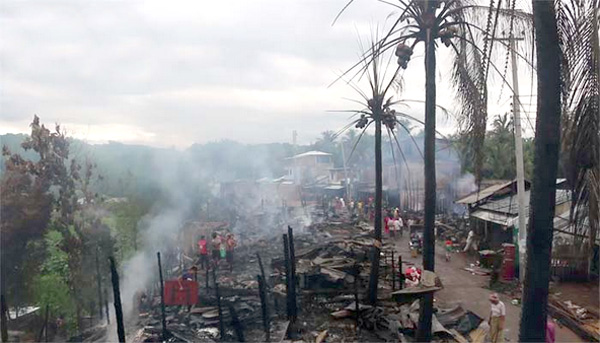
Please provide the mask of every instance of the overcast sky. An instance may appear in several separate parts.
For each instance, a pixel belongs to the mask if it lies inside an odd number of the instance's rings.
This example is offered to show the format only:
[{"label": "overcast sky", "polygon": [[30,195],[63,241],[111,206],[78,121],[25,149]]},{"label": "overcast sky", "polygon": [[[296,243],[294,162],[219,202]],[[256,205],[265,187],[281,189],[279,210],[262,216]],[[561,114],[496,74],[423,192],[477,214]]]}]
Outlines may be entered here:
[{"label": "overcast sky", "polygon": [[[37,113],[45,123],[60,122],[72,135],[92,142],[115,141],[184,148],[191,144],[226,139],[250,143],[291,141],[292,131],[297,130],[299,143],[311,143],[322,131],[340,129],[348,120],[348,115],[326,112],[338,109],[353,109],[357,106],[344,98],[360,98],[350,87],[341,82],[328,87],[340,73],[358,60],[360,36],[365,44],[372,32],[385,25],[385,18],[393,9],[374,0],[357,0],[333,27],[332,22],[346,0],[313,0],[135,1],[83,1],[79,0],[33,1],[2,0],[0,17],[1,48],[0,132],[27,132],[32,116]],[[424,100],[424,78],[422,52],[417,51],[404,74],[405,91],[400,98]],[[448,54],[439,49],[438,104],[452,109],[454,96],[448,83],[449,75]],[[510,98],[490,99],[493,114],[508,111]],[[454,132],[454,121],[439,115],[438,128],[445,133]],[[407,111],[422,118],[422,106],[415,105]],[[522,93],[530,93],[528,83],[525,89]]]}]

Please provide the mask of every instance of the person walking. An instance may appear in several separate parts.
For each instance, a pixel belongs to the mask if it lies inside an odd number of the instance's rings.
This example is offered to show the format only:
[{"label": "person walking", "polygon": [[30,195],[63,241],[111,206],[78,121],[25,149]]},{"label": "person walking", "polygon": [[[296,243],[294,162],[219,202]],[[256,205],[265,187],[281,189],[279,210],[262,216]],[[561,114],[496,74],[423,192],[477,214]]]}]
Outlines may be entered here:
[{"label": "person walking", "polygon": [[204,270],[205,268],[208,269],[208,264],[209,260],[208,255],[208,244],[205,236],[203,234],[198,242],[199,255],[199,259],[198,263],[199,263],[201,269]]},{"label": "person walking", "polygon": [[500,301],[497,293],[493,293],[489,295],[489,299],[491,306],[490,316],[488,320],[488,324],[490,325],[490,337],[491,343],[504,343],[504,327],[505,321],[506,311],[504,303]]},{"label": "person walking", "polygon": [[399,234],[401,238],[403,235],[403,228],[404,224],[402,219],[403,218],[399,216],[395,221],[394,223],[396,232],[396,234],[400,233]]}]

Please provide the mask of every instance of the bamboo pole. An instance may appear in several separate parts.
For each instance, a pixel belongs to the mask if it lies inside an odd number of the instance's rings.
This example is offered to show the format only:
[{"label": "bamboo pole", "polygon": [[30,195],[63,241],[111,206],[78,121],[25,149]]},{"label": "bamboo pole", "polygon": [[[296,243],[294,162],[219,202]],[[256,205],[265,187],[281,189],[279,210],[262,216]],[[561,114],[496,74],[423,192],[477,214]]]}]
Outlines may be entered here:
[{"label": "bamboo pole", "polygon": [[260,276],[262,275],[257,275],[257,279],[259,284],[259,293],[261,304],[262,317],[263,321],[263,326],[265,333],[265,341],[268,342],[270,341],[270,327],[268,311],[267,303],[266,298],[265,280]]},{"label": "bamboo pole", "polygon": [[216,283],[216,277],[215,279],[215,289],[217,302],[219,319],[219,335],[221,340],[225,339],[224,338],[225,333],[222,308],[221,299],[219,291],[219,286],[217,281]]},{"label": "bamboo pole", "polygon": [[291,309],[292,321],[295,321],[297,317],[297,312],[296,287],[297,282],[296,281],[296,274],[295,251],[294,242],[293,229],[288,225],[288,238],[289,250],[290,260],[289,258],[291,276],[290,279],[290,293]]},{"label": "bamboo pole", "polygon": [[117,327],[117,332],[120,343],[125,343],[125,334],[123,320],[123,314],[120,295],[119,282],[119,276],[116,269],[114,258],[110,256],[109,261],[110,261],[111,277],[113,289],[114,299],[113,303],[114,303],[116,317]]}]

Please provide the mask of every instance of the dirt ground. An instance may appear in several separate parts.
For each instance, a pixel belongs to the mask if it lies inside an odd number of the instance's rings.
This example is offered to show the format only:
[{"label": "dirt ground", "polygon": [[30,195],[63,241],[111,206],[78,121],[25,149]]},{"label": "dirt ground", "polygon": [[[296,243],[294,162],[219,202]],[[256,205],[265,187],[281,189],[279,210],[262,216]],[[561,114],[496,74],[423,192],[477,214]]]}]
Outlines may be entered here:
[{"label": "dirt ground", "polygon": [[[444,289],[436,293],[436,300],[445,304],[460,303],[462,307],[475,313],[486,320],[489,316],[490,306],[488,299],[491,290],[485,288],[489,281],[489,276],[482,276],[474,275],[462,269],[476,260],[461,253],[453,253],[450,263],[445,261],[443,245],[439,242],[436,249],[435,271],[442,281]],[[505,327],[505,338],[512,342],[518,342],[518,332],[521,310],[520,305],[512,305],[510,297],[500,294],[501,300],[505,303],[507,316]],[[404,267],[410,262],[420,267],[422,263],[422,255],[418,255],[417,258],[411,258],[408,246],[408,235],[405,234],[403,238],[396,241],[396,251],[402,255]],[[584,342],[577,335],[565,327],[560,328],[557,324],[556,342]],[[577,287],[578,292],[583,291],[582,287]],[[592,292],[588,291],[590,299]],[[598,295],[596,286],[596,298]],[[564,289],[570,288],[565,285]]]}]

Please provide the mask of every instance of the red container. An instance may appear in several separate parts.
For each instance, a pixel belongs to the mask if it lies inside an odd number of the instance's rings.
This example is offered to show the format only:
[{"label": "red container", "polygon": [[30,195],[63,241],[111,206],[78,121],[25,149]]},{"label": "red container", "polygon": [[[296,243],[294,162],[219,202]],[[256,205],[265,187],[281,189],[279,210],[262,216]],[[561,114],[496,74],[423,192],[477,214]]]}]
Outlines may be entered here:
[{"label": "red container", "polygon": [[178,280],[171,280],[165,281],[164,294],[164,300],[166,306],[191,305],[197,304],[198,300],[198,286],[197,282],[188,280]]},{"label": "red container", "polygon": [[515,245],[506,243],[502,245],[504,252],[503,259],[501,269],[501,279],[505,281],[512,281],[515,276]]}]

